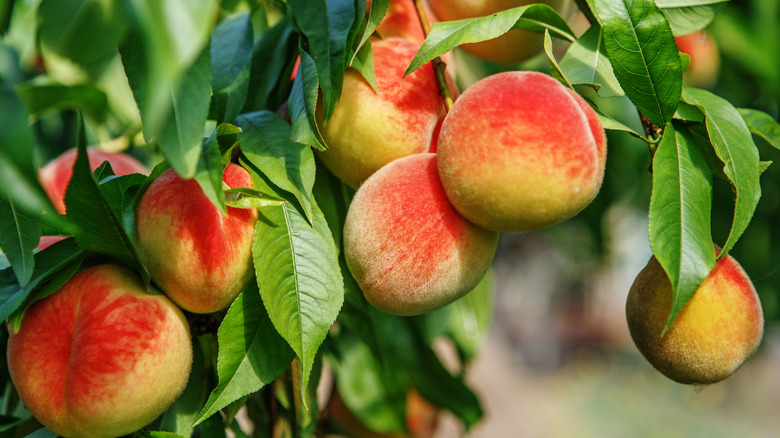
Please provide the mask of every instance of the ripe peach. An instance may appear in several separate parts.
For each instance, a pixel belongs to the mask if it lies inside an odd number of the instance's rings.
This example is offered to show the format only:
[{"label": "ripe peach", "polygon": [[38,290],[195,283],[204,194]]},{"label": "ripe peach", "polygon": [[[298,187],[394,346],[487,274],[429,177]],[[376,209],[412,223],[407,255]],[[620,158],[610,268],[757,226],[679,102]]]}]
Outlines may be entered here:
[{"label": "ripe peach", "polygon": [[[39,171],[39,180],[42,187],[59,213],[65,214],[64,196],[73,173],[73,168],[76,158],[77,150],[73,148],[66,151],[59,156],[42,167]],[[107,152],[95,147],[89,147],[87,150],[90,166],[93,171],[99,167],[104,161],[109,161],[113,170],[116,175],[125,175],[134,173],[149,174],[148,168],[128,154]]]},{"label": "ripe peach", "polygon": [[719,261],[675,319],[667,331],[663,332],[672,309],[672,288],[669,278],[654,256],[635,279],[627,298],[626,313],[629,331],[638,349],[653,366],[672,380],[686,384],[707,384],[717,382],[731,375],[758,349],[763,333],[763,314],[758,296],[750,279],[735,259],[728,255]]},{"label": "ripe peach", "polygon": [[606,155],[606,137],[595,113],[580,97],[549,76],[538,72],[515,71],[496,74],[480,80],[464,91],[443,122],[438,142],[439,172],[448,197],[458,211],[476,225],[496,231],[526,231],[551,225],[574,216],[591,202],[599,191],[603,177]]},{"label": "ripe peach", "polygon": [[720,69],[720,57],[717,44],[712,35],[705,31],[680,36],[675,38],[679,51],[690,55],[690,63],[688,68],[683,75],[683,79],[686,84],[694,87],[707,88],[715,84],[717,80]]},{"label": "ripe peach", "polygon": [[10,374],[25,406],[40,422],[56,434],[68,437],[113,437],[134,432],[151,422],[169,407],[181,393],[187,383],[193,355],[188,325],[181,311],[163,295],[154,295],[147,292],[138,276],[127,268],[116,265],[105,264],[92,267],[78,273],[57,292],[33,304],[26,312],[19,331],[9,336],[7,357]]},{"label": "ripe peach", "polygon": [[[136,211],[136,245],[139,257],[149,272],[153,281],[175,302],[184,309],[196,313],[210,313],[227,308],[243,289],[253,276],[251,249],[255,226],[258,216],[256,209],[227,208],[228,214],[224,216],[207,198],[196,181],[182,179],[172,168],[161,174],[143,194]],[[253,187],[248,171],[231,162],[224,171],[223,180],[228,187]]]},{"label": "ripe peach", "polygon": [[328,149],[317,154],[324,164],[333,174],[355,189],[367,178],[384,165],[400,157],[429,151],[432,145],[432,138],[438,121],[445,114],[433,69],[430,62],[404,79],[403,75],[420,46],[396,37],[372,41],[376,79],[376,93],[356,70],[348,69],[345,74],[342,94],[328,123],[323,125],[322,110],[318,111],[319,125]]},{"label": "ripe peach", "polygon": [[436,165],[436,154],[428,153],[404,157],[385,166],[368,179],[356,193],[349,207],[344,227],[344,248],[347,264],[369,302],[383,311],[398,315],[416,315],[437,309],[455,300],[474,288],[488,269],[497,246],[498,233],[481,229],[464,219],[448,201],[440,182]]},{"label": "ripe peach", "polygon": [[[489,61],[510,64],[519,63],[541,52],[542,48],[542,35],[521,29],[513,29],[498,38],[478,43],[465,44],[460,47],[473,55]],[[546,0],[542,1],[526,0],[472,0],[468,1],[452,0],[430,0],[430,6],[441,21],[450,21],[487,16],[505,10],[534,3],[544,3],[556,9],[560,9],[564,0]]]}]

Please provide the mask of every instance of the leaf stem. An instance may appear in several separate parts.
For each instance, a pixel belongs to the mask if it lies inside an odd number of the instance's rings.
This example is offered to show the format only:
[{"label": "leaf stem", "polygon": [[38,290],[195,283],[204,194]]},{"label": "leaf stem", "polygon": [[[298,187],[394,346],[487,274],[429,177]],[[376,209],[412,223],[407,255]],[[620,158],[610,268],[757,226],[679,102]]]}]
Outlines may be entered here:
[{"label": "leaf stem", "polygon": [[650,121],[641,111],[637,110],[646,136],[646,140],[650,151],[651,157],[654,156],[657,146],[661,139],[663,135],[663,128],[657,126]]},{"label": "leaf stem", "polygon": [[[439,88],[439,92],[445,106],[445,112],[449,112],[451,109],[453,104],[453,100],[448,87],[445,73],[446,69],[446,63],[443,62],[440,57],[436,57],[432,62],[437,81]],[[421,24],[424,36],[427,38],[430,32],[431,27],[422,0],[411,0],[414,4]]]}]

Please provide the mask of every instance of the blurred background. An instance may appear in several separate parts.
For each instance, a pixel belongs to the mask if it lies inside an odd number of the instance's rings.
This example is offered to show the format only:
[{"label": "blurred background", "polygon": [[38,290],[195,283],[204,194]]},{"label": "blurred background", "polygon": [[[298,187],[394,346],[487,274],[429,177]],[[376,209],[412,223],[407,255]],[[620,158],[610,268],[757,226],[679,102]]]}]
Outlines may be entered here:
[{"label": "blurred background", "polygon": [[[502,235],[494,264],[495,274],[494,321],[485,345],[470,368],[468,380],[482,400],[487,416],[468,436],[480,438],[504,436],[543,437],[655,438],[692,437],[780,437],[780,329],[780,152],[761,139],[756,139],[762,161],[775,161],[762,176],[762,197],[750,226],[731,253],[749,273],[760,296],[766,321],[764,340],[757,354],[729,379],[700,389],[674,383],[653,369],[632,344],[625,319],[624,306],[630,285],[651,256],[648,240],[647,215],[651,187],[650,156],[646,144],[628,135],[608,130],[608,158],[604,184],[596,201],[577,217],[542,231]],[[677,43],[683,51],[693,45],[691,65],[698,61],[708,64],[684,78],[688,85],[706,88],[739,107],[760,109],[778,119],[780,100],[780,4],[773,0],[732,0],[705,31]],[[733,215],[732,192],[726,183],[717,180],[712,217],[714,240],[724,243]],[[633,107],[622,98],[602,99],[590,95],[605,112],[641,132],[641,124]],[[459,51],[457,55],[459,79],[464,80],[506,68],[481,62]],[[455,436],[458,427],[445,420],[436,436]],[[544,70],[548,61],[544,55],[529,61],[524,67]],[[575,31],[579,19],[572,20]]]}]

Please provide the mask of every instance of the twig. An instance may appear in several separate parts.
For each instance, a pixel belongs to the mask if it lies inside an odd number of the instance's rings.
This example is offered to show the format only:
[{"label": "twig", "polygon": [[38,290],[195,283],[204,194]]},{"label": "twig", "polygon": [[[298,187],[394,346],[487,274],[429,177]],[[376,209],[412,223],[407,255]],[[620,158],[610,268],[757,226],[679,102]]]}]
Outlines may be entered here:
[{"label": "twig", "polygon": [[[444,103],[446,112],[449,112],[452,107],[453,102],[446,79],[446,63],[443,62],[440,57],[436,57],[432,62],[438,85],[440,95]],[[422,0],[410,0],[413,1],[421,24],[424,36],[426,39],[430,32],[430,26]]]}]

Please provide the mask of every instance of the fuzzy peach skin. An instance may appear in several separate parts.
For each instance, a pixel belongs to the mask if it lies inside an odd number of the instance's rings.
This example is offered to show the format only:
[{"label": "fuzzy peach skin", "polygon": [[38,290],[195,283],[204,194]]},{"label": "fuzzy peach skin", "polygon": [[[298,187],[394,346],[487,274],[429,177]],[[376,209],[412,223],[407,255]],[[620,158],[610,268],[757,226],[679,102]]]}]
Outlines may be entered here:
[{"label": "fuzzy peach skin", "polygon": [[675,38],[679,51],[690,56],[690,63],[686,71],[684,72],[683,79],[686,85],[702,88],[708,88],[713,86],[717,81],[720,70],[720,57],[717,43],[710,33],[704,31],[694,33],[681,36]]},{"label": "fuzzy peach skin", "polygon": [[606,138],[595,113],[582,99],[548,75],[536,72],[514,71],[490,76],[479,81],[464,91],[443,122],[438,142],[439,172],[448,197],[458,211],[477,225],[496,231],[519,232],[545,227],[572,217],[590,203],[599,191],[603,178],[606,155]]},{"label": "fuzzy peach skin", "polygon": [[134,432],[150,423],[167,409],[181,393],[187,383],[193,356],[189,328],[181,311],[165,296],[147,293],[139,277],[127,268],[116,265],[105,264],[88,268],[77,274],[57,292],[33,304],[24,315],[19,332],[9,335],[7,358],[11,377],[26,408],[45,426],[57,434],[66,437],[114,437]]},{"label": "fuzzy peach skin", "polygon": [[680,383],[701,385],[720,381],[734,373],[757,349],[762,338],[764,321],[759,298],[750,279],[735,259],[728,255],[716,263],[715,267],[680,312],[664,335],[663,332],[672,309],[672,285],[660,264],[654,256],[635,279],[627,298],[626,315],[630,333],[638,349],[653,366],[669,378]]},{"label": "fuzzy peach skin", "polygon": [[[63,215],[66,211],[64,201],[65,193],[73,173],[73,166],[76,160],[77,150],[73,148],[66,151],[59,156],[42,167],[39,171],[39,180],[42,187],[59,213]],[[122,153],[112,153],[101,150],[95,147],[88,147],[87,151],[90,167],[94,172],[104,161],[108,161],[116,175],[125,175],[135,173],[149,175],[148,168],[130,155]]]},{"label": "fuzzy peach skin", "polygon": [[[542,35],[521,29],[513,29],[495,39],[477,43],[464,44],[460,47],[473,55],[485,60],[508,64],[514,64],[524,61],[541,52],[543,45]],[[440,21],[452,21],[486,16],[509,9],[535,3],[544,3],[559,11],[564,2],[563,0],[546,0],[542,1],[528,0],[430,0],[430,6]]]},{"label": "fuzzy peach skin", "polygon": [[[195,180],[183,180],[172,168],[164,172],[153,182],[142,196],[136,211],[136,246],[140,259],[149,272],[153,281],[177,304],[186,310],[196,313],[210,313],[227,308],[253,277],[251,249],[255,226],[258,216],[256,209],[227,208],[227,216],[223,215],[206,197]],[[238,165],[230,163],[223,173],[223,180],[228,187],[252,187],[251,177],[247,171]]]},{"label": "fuzzy peach skin", "polygon": [[375,92],[357,71],[351,68],[345,72],[342,94],[328,123],[323,125],[321,109],[317,111],[319,127],[328,147],[326,151],[316,153],[324,164],[333,174],[355,189],[366,179],[385,164],[405,156],[429,151],[437,123],[444,114],[444,109],[431,63],[427,64],[404,79],[403,74],[420,47],[399,37],[372,41],[377,91]]},{"label": "fuzzy peach skin", "polygon": [[457,299],[475,287],[489,267],[497,247],[498,233],[484,230],[466,221],[449,203],[439,180],[436,164],[436,154],[426,153],[402,158],[385,166],[366,181],[356,193],[349,207],[344,227],[344,248],[347,265],[370,303],[388,313],[399,315],[415,315],[435,310]]}]

